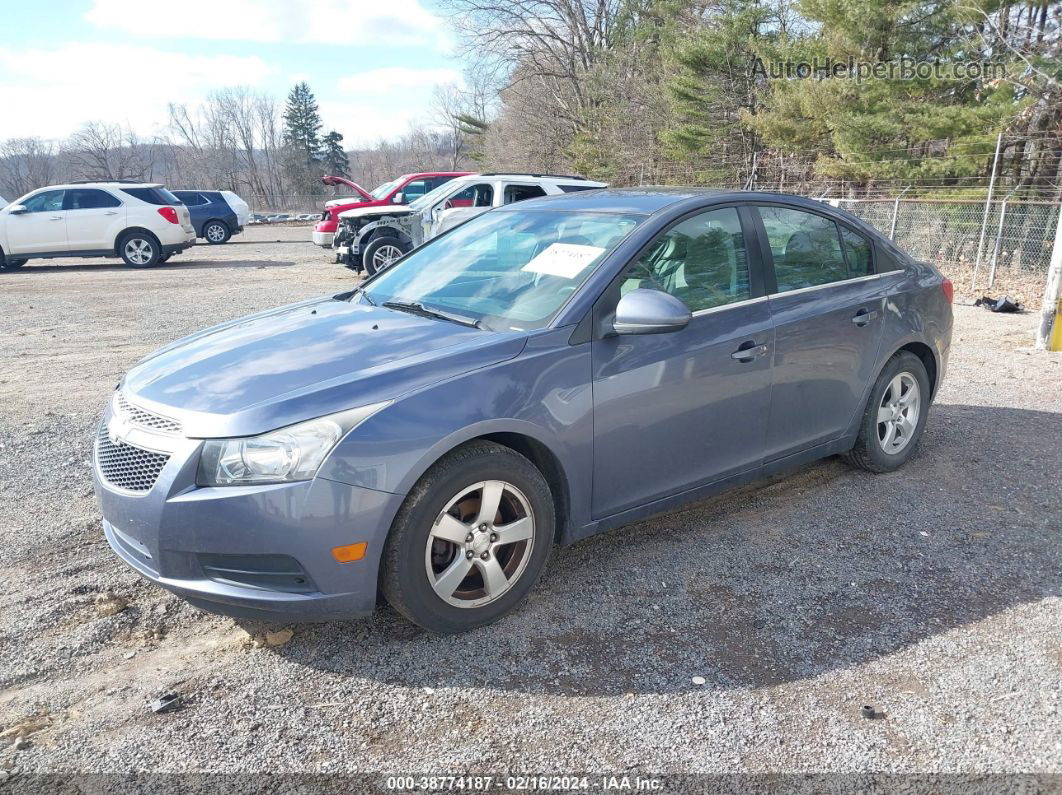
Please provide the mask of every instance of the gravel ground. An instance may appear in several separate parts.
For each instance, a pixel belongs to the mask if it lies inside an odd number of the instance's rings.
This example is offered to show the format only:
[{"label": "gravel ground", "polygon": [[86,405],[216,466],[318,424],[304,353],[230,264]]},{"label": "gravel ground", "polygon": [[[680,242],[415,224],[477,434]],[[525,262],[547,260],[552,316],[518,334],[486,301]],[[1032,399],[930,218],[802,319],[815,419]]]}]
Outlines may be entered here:
[{"label": "gravel ground", "polygon": [[[161,268],[137,272],[103,260],[47,261],[0,277],[0,777],[16,782],[35,772],[195,771],[346,772],[805,772],[1062,773],[1062,355],[1028,351],[1036,318],[957,307],[955,343],[946,385],[933,409],[919,454],[900,472],[878,477],[851,470],[836,459],[554,552],[540,586],[521,610],[497,625],[459,637],[430,637],[385,608],[367,620],[296,627],[290,641],[274,647],[254,641],[269,627],[204,614],[143,581],[107,550],[92,493],[89,456],[94,424],[119,375],[141,356],[178,336],[231,317],[346,287],[353,276],[306,242],[306,228],[254,229],[223,247],[199,246]],[[180,711],[152,715],[147,703],[170,691],[183,696]],[[111,591],[128,605],[111,616],[95,600]],[[877,708],[879,720],[860,717],[863,703]]]}]

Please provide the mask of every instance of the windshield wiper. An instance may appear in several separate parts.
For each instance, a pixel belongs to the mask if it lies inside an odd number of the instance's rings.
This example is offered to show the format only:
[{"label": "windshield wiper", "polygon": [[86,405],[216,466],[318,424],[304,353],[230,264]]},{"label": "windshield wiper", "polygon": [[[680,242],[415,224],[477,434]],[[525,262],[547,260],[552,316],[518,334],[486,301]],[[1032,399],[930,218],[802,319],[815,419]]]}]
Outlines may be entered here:
[{"label": "windshield wiper", "polygon": [[480,329],[484,328],[482,321],[461,316],[426,307],[421,303],[417,302],[386,301],[381,306],[425,317],[447,321],[474,328]]}]

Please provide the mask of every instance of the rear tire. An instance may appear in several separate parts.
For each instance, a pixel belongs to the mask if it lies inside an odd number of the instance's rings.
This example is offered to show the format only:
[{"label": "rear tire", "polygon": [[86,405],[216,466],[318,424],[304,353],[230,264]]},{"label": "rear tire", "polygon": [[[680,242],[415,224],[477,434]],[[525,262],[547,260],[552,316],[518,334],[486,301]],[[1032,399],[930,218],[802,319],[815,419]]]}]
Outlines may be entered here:
[{"label": "rear tire", "polygon": [[372,240],[365,248],[362,260],[364,269],[370,276],[389,267],[395,261],[406,253],[407,248],[398,238],[387,236],[382,236]]},{"label": "rear tire", "polygon": [[213,220],[204,225],[203,230],[203,237],[209,244],[214,245],[222,244],[228,241],[231,236],[231,231],[226,223],[221,221]]},{"label": "rear tire", "polygon": [[888,360],[873,386],[861,420],[859,433],[854,448],[841,456],[851,465],[875,473],[893,472],[905,463],[914,453],[922,436],[930,405],[931,387],[925,367],[920,358],[907,351],[900,351]]},{"label": "rear tire", "polygon": [[385,544],[381,566],[381,589],[388,602],[408,619],[429,631],[448,635],[490,624],[518,607],[542,573],[554,539],[554,499],[544,476],[529,460],[509,448],[479,440],[458,448],[433,465],[410,492],[397,515]]},{"label": "rear tire", "polygon": [[123,235],[118,244],[118,252],[123,261],[127,266],[135,268],[144,268],[156,265],[161,257],[161,245],[156,237],[146,232],[134,231]]}]

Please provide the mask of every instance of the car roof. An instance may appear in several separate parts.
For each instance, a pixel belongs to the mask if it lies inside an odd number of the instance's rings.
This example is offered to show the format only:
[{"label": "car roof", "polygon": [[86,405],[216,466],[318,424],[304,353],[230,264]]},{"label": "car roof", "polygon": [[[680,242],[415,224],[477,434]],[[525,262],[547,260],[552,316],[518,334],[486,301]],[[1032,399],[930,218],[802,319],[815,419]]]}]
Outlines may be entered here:
[{"label": "car roof", "polygon": [[427,171],[423,172],[415,172],[399,176],[391,181],[403,181],[419,177],[438,176],[448,176],[457,177],[469,175],[474,172],[462,171]]},{"label": "car roof", "polygon": [[52,190],[61,189],[80,189],[96,187],[106,187],[118,189],[133,188],[162,188],[165,186],[161,183],[152,183],[117,180],[101,180],[99,181],[87,181],[73,182],[62,184],[49,186],[41,189],[48,189]]},{"label": "car roof", "polygon": [[780,202],[820,210],[831,210],[840,214],[847,214],[817,200],[786,193],[704,188],[644,186],[636,187],[577,191],[560,195],[527,199],[519,202],[519,207],[529,209],[537,208],[561,211],[587,211],[617,213],[654,214],[677,205],[688,205],[690,209],[709,203],[723,203],[731,201],[752,202]]}]

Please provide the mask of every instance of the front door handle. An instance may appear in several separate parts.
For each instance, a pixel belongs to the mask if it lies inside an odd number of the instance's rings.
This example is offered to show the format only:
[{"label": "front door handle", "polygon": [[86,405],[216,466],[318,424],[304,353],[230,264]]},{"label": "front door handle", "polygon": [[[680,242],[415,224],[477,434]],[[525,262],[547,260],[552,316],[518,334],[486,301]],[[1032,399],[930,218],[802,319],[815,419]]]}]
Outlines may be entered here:
[{"label": "front door handle", "polygon": [[48,219],[54,221],[57,220],[62,220],[64,216],[53,216]]},{"label": "front door handle", "polygon": [[768,350],[767,344],[756,345],[752,340],[742,343],[739,349],[731,354],[731,358],[740,362],[750,362],[757,358],[766,354]]},{"label": "front door handle", "polygon": [[117,211],[109,211],[104,213],[105,216],[113,216],[118,214]]},{"label": "front door handle", "polygon": [[879,314],[877,310],[872,310],[860,309],[857,313],[851,320],[852,323],[858,326],[863,327],[869,324]]}]

